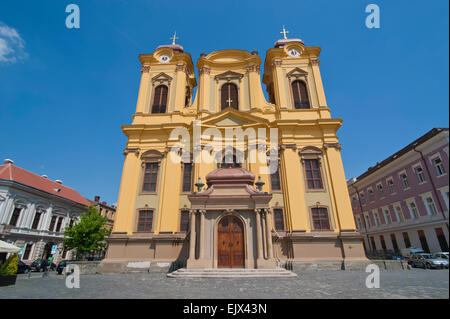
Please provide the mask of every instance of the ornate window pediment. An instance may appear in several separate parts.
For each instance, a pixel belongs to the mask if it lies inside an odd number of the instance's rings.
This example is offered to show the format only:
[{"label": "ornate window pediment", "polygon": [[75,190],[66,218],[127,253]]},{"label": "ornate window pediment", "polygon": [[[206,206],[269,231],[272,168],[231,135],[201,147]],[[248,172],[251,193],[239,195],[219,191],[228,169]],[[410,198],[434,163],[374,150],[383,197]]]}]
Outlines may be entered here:
[{"label": "ornate window pediment", "polygon": [[313,146],[308,146],[301,148],[298,153],[300,154],[299,155],[302,160],[307,159],[317,159],[321,158],[323,153],[321,149],[317,147]]},{"label": "ornate window pediment", "polygon": [[229,81],[232,80],[237,79],[240,81],[243,77],[244,76],[243,74],[231,71],[226,71],[226,72],[216,75],[215,78],[216,81],[223,80]]},{"label": "ornate window pediment", "polygon": [[158,84],[170,84],[171,80],[172,82],[172,77],[162,72],[152,78],[152,80],[151,80],[153,85]]},{"label": "ornate window pediment", "polygon": [[287,73],[287,77],[291,80],[292,79],[302,79],[306,80],[307,78],[308,72],[305,71],[299,68],[296,68]]},{"label": "ornate window pediment", "polygon": [[148,162],[160,162],[161,160],[164,156],[164,154],[156,150],[148,150],[141,155],[141,160],[143,163]]}]

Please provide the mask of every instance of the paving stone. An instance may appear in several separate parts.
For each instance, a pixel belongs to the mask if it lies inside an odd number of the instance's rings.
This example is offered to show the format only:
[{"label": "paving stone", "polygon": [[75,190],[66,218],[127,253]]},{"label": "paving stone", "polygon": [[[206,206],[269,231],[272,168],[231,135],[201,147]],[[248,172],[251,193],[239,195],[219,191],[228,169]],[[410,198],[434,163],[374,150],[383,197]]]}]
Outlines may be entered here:
[{"label": "paving stone", "polygon": [[39,272],[29,275],[19,275],[15,286],[0,287],[0,298],[100,298],[195,298],[217,298],[221,299],[250,298],[254,299],[277,298],[283,299],[322,298],[344,299],[354,298],[449,298],[449,270],[431,270],[413,269],[408,271],[400,270],[380,271],[380,289],[368,289],[365,285],[366,278],[369,274],[362,271],[343,271],[333,270],[313,271],[295,271],[299,277],[286,278],[167,278],[165,273],[137,273],[93,275],[82,275],[80,279],[80,289],[68,289],[65,285],[65,277],[52,273],[47,277],[43,277]]}]

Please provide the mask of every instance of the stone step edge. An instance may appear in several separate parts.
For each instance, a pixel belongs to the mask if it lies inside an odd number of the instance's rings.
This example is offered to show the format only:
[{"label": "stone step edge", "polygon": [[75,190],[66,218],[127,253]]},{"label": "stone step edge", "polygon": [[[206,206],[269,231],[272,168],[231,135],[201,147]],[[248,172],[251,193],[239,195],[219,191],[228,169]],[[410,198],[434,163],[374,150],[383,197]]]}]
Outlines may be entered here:
[{"label": "stone step edge", "polygon": [[255,272],[253,273],[264,272],[273,272],[277,273],[282,272],[289,272],[289,271],[283,268],[275,269],[250,269],[238,268],[212,269],[214,268],[206,269],[191,269],[181,268],[175,271],[182,272],[225,272],[223,273],[230,272],[237,272],[248,273]]},{"label": "stone step edge", "polygon": [[297,277],[297,275],[295,274],[273,275],[275,274],[253,274],[249,275],[235,274],[199,274],[201,273],[195,274],[175,274],[171,273],[166,275],[168,276],[166,277],[177,278],[261,278],[265,277],[265,278],[269,277],[278,278],[288,278]]}]

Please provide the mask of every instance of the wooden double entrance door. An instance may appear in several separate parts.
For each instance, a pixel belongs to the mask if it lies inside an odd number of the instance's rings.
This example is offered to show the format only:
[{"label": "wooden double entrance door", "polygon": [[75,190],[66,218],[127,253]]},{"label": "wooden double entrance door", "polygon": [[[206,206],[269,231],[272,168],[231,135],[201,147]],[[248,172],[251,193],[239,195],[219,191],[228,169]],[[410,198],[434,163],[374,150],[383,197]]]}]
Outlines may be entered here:
[{"label": "wooden double entrance door", "polygon": [[239,218],[232,215],[226,215],[220,221],[218,227],[218,268],[245,268],[244,239],[244,230],[243,225]]}]

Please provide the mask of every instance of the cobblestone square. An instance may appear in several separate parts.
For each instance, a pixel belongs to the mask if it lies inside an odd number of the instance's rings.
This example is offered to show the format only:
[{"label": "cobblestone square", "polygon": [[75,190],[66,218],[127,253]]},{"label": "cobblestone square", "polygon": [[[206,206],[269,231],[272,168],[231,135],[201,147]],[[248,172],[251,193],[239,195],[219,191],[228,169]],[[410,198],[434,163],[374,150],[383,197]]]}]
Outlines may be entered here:
[{"label": "cobblestone square", "polygon": [[81,275],[80,280],[80,289],[70,289],[65,287],[65,277],[57,275],[53,272],[47,277],[43,278],[41,273],[32,273],[31,276],[25,275],[19,275],[15,286],[0,287],[0,298],[26,299],[31,298],[86,298],[90,299],[101,298],[144,298],[207,299],[213,298],[224,299],[238,299],[242,298],[259,299],[275,298],[280,299],[331,298],[336,299],[359,298],[419,298],[434,299],[449,298],[449,270],[430,270],[414,269],[406,271],[380,271],[380,289],[368,289],[365,285],[366,278],[369,274],[362,271],[297,271],[298,277],[294,278],[239,278],[225,279],[203,278],[179,279],[167,278],[165,273],[137,273],[106,275]]}]

